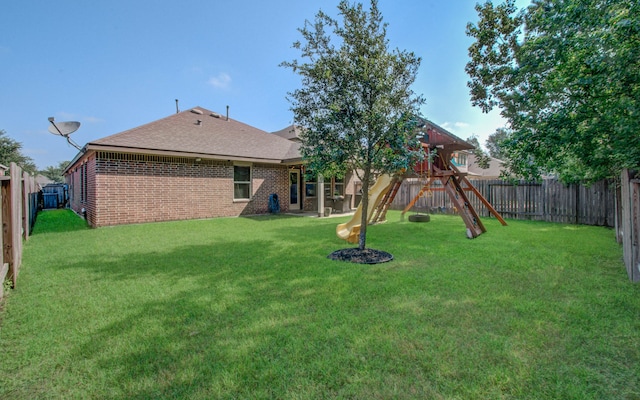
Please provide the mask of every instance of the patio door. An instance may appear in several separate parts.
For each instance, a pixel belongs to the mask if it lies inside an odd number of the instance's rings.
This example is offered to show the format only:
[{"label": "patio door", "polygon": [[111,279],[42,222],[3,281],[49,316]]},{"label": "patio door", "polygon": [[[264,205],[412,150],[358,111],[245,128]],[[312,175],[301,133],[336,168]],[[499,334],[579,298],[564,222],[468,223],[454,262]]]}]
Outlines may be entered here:
[{"label": "patio door", "polygon": [[289,208],[291,210],[301,210],[300,201],[300,187],[301,189],[300,180],[300,170],[290,170],[289,172],[290,188],[289,193],[290,191]]}]

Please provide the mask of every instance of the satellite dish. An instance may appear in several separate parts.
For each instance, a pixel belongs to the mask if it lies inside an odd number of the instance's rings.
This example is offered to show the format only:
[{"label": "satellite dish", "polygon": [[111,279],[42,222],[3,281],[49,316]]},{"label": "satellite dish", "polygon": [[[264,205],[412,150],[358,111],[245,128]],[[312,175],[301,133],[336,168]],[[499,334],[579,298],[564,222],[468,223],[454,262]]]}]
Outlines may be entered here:
[{"label": "satellite dish", "polygon": [[49,132],[55,135],[59,135],[66,138],[67,142],[76,148],[76,149],[81,150],[81,147],[74,142],[70,139],[69,135],[76,131],[80,127],[80,122],[74,121],[54,123],[54,117],[49,117],[48,119],[51,124],[48,129]]},{"label": "satellite dish", "polygon": [[65,122],[61,122],[55,123],[51,117],[50,119],[51,125],[49,126],[48,131],[53,134],[62,136],[67,137],[78,129],[80,125],[80,122],[74,121]]}]

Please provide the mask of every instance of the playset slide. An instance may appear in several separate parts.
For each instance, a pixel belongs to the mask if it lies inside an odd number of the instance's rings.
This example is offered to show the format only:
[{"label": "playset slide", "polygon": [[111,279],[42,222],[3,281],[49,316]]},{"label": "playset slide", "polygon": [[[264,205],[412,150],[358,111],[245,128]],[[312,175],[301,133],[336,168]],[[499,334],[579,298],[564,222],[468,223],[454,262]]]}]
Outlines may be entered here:
[{"label": "playset slide", "polygon": [[[369,199],[367,221],[369,221],[373,213],[378,205],[390,188],[393,178],[391,175],[385,174],[379,177],[369,191]],[[360,230],[362,210],[361,204],[359,204],[352,218],[348,222],[337,225],[336,232],[338,237],[351,243],[357,243]]]}]

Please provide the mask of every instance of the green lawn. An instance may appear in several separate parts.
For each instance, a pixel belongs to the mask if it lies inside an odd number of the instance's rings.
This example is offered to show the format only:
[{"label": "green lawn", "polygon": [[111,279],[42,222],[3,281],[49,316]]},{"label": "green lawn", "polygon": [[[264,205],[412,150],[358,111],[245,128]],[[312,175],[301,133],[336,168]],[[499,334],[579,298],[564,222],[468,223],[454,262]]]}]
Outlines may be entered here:
[{"label": "green lawn", "polygon": [[514,221],[505,228],[492,219],[483,219],[489,232],[473,240],[466,239],[464,224],[459,217],[435,215],[427,225],[400,221],[399,212],[389,212],[388,223],[369,228],[368,246],[393,253],[395,261],[376,265],[349,264],[326,259],[328,253],[348,246],[335,236],[335,226],[347,218],[317,219],[285,216],[188,221],[87,229],[84,222],[66,210],[40,213],[34,233],[25,246],[18,288],[11,291],[0,314],[0,399],[63,398],[136,399],[171,398],[198,399],[303,399],[339,398],[378,399],[640,399],[640,286],[629,283],[614,232],[606,228]]}]

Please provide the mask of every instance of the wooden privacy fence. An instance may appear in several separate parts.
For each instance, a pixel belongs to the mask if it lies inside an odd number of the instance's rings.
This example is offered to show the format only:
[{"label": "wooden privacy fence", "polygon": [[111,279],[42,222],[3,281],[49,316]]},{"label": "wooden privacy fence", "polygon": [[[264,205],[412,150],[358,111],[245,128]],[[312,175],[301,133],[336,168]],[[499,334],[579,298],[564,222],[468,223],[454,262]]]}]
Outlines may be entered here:
[{"label": "wooden privacy fence", "polygon": [[[515,219],[607,226],[613,227],[615,223],[615,199],[616,187],[612,182],[606,181],[598,182],[588,187],[581,185],[565,185],[555,179],[546,179],[539,183],[524,182],[511,183],[501,180],[477,180],[469,180],[503,217]],[[449,197],[442,189],[441,183],[437,180],[423,195],[414,206],[413,210],[423,212],[455,212]],[[392,203],[392,209],[403,209],[419,192],[425,182],[419,179],[406,179]],[[475,195],[471,194],[468,198],[480,217],[489,217],[490,213]]]},{"label": "wooden privacy fence", "polygon": [[69,198],[68,187],[66,184],[57,183],[53,184],[48,184],[42,188],[42,209],[50,209],[63,208],[67,206],[68,198]]},{"label": "wooden privacy fence", "polygon": [[636,174],[628,170],[624,170],[621,175],[620,205],[620,222],[617,227],[617,233],[618,241],[622,243],[624,256],[624,261],[630,281],[636,282],[640,281],[640,179],[635,179]]},{"label": "wooden privacy fence", "polygon": [[0,243],[2,250],[0,257],[0,283],[0,297],[2,299],[5,279],[9,279],[15,288],[22,259],[22,248],[23,240],[27,240],[35,222],[37,211],[37,190],[35,180],[14,163],[10,163],[10,176],[0,176],[1,189],[0,194],[0,200],[2,204],[1,222],[3,230],[0,236]]}]

